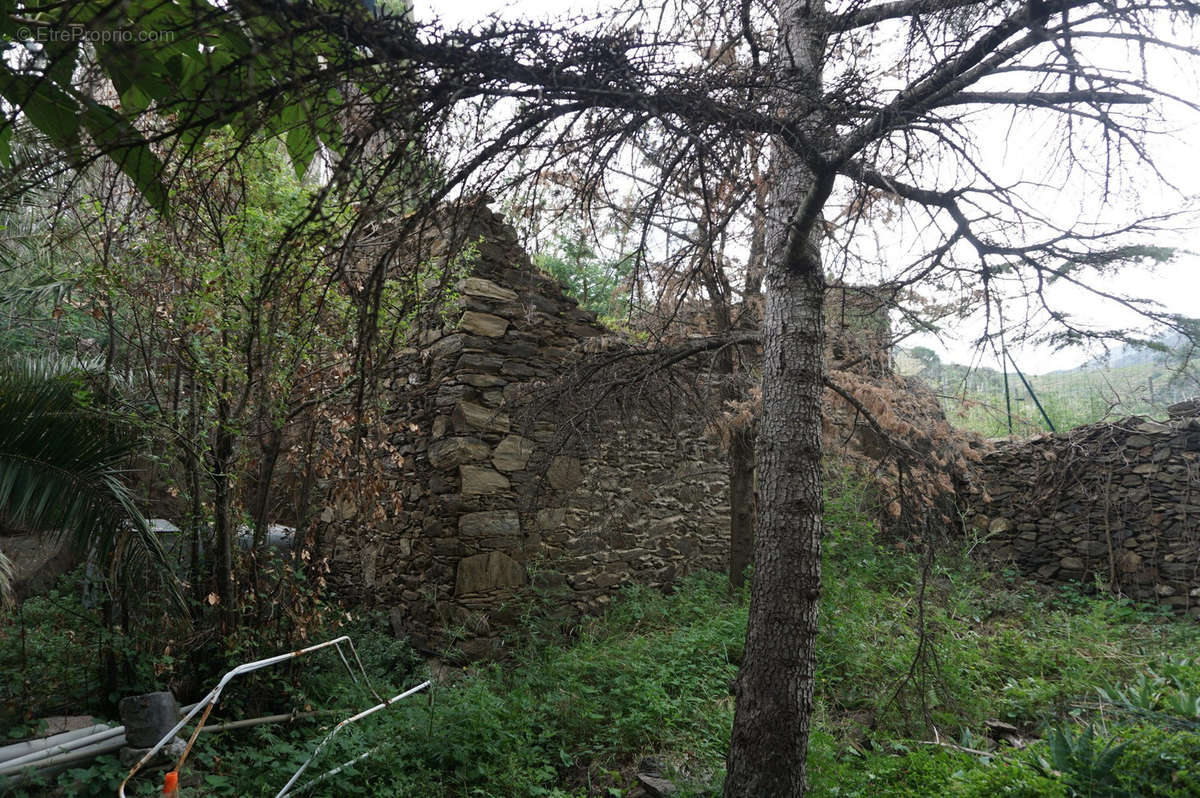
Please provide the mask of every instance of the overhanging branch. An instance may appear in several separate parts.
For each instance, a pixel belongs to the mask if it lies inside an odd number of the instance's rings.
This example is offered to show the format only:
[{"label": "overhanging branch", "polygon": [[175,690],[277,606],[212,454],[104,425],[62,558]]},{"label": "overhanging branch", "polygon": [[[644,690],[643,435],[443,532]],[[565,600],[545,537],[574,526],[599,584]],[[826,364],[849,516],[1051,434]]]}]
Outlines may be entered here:
[{"label": "overhanging branch", "polygon": [[1017,105],[1046,106],[1081,103],[1096,105],[1148,105],[1153,101],[1149,96],[1115,92],[1078,90],[1057,92],[959,92],[935,104],[936,108],[967,104]]},{"label": "overhanging branch", "polygon": [[980,4],[982,0],[895,0],[895,1],[830,16],[827,23],[829,32],[844,32],[857,28],[877,24],[881,22],[923,14],[931,14]]}]

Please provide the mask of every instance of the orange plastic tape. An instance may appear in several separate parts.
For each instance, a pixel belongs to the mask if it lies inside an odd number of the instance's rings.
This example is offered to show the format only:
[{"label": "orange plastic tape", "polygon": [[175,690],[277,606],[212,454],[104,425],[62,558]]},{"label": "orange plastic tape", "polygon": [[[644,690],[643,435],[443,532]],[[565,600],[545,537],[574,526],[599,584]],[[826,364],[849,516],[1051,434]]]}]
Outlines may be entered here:
[{"label": "orange plastic tape", "polygon": [[168,771],[165,775],[162,793],[165,795],[178,795],[178,775],[177,771]]}]

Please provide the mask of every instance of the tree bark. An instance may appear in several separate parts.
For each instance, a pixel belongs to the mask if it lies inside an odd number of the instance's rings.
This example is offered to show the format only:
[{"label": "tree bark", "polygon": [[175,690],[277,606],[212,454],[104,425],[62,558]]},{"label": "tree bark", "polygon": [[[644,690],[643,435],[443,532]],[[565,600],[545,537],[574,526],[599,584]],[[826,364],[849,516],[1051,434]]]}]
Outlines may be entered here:
[{"label": "tree bark", "polygon": [[234,616],[233,541],[236,533],[230,514],[230,470],[233,452],[233,434],[229,426],[231,422],[228,401],[223,397],[218,399],[216,426],[211,452],[213,493],[215,546],[217,551],[217,566],[216,570],[217,592],[222,604],[222,616],[231,623]]},{"label": "tree bark", "polygon": [[[730,524],[728,573],[731,589],[740,589],[744,584],[746,571],[752,560],[754,533],[754,452],[753,439],[748,431],[736,429],[731,432],[727,463],[729,483]],[[730,335],[733,330],[731,301],[733,293],[717,259],[711,256],[713,242],[709,234],[708,223],[698,225],[696,236],[703,252],[700,273],[710,300],[717,335]],[[719,395],[722,404],[744,398],[738,375],[741,354],[736,347],[728,346],[718,351],[714,365],[721,384]]]},{"label": "tree bark", "polygon": [[813,703],[815,644],[820,586],[820,558],[822,529],[821,448],[820,423],[823,365],[823,281],[820,271],[807,272],[769,266],[764,335],[763,404],[757,448],[758,515],[754,554],[754,570],[745,653],[737,687],[737,703],[724,796],[804,796],[805,761]]},{"label": "tree bark", "polygon": [[749,432],[735,431],[732,438],[729,454],[730,501],[731,514],[729,566],[729,579],[733,589],[740,589],[745,583],[746,570],[752,563],[754,540],[755,497],[754,492],[754,441]]},{"label": "tree bark", "polygon": [[754,200],[755,211],[752,225],[751,240],[747,262],[746,275],[743,292],[747,300],[760,298],[764,269],[764,256],[766,232],[766,205],[768,200],[769,182],[769,174],[765,176],[757,175],[753,178],[756,182]]},{"label": "tree bark", "polygon": [[[753,429],[736,430],[732,438],[729,461],[731,524],[729,563],[729,575],[732,588],[739,589],[744,586],[747,568],[752,564],[753,558],[756,506],[757,502],[755,491],[755,442]],[[766,223],[766,180],[756,177],[752,240],[747,262],[743,299],[746,305],[755,305],[761,301],[761,287],[763,278]]]},{"label": "tree bark", "polygon": [[189,378],[189,408],[183,458],[190,496],[190,547],[191,553],[190,572],[193,594],[196,604],[192,611],[197,619],[201,616],[205,591],[202,567],[202,534],[204,526],[204,505],[201,484],[202,463],[198,454],[200,443],[199,428],[200,424],[199,395],[195,375]]},{"label": "tree bark", "polygon": [[[799,798],[805,794],[805,764],[813,706],[815,642],[821,581],[820,562],[822,528],[821,411],[824,364],[824,280],[814,223],[796,230],[800,209],[820,208],[832,182],[818,177],[779,141],[773,148],[774,185],[767,220],[762,400],[757,447],[758,510],[747,642],[737,683],[737,702],[724,791],[725,798]],[[821,14],[820,3],[780,0],[778,17],[782,24],[776,70],[781,114],[798,118],[811,136],[821,135],[821,119],[813,110],[819,97],[823,35],[809,22],[811,14]]]}]

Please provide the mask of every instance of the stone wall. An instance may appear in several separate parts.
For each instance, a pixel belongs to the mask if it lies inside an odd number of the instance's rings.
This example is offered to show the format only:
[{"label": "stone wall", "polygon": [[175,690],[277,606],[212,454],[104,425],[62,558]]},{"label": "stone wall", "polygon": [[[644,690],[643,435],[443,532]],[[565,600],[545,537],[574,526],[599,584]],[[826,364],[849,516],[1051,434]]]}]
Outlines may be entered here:
[{"label": "stone wall", "polygon": [[[326,512],[322,551],[332,556],[331,581],[343,599],[390,609],[396,631],[423,641],[451,627],[463,630],[471,656],[488,654],[521,605],[516,599],[532,584],[552,592],[553,602],[570,612],[595,612],[622,586],[635,582],[665,588],[690,571],[726,567],[730,514],[726,457],[707,429],[721,409],[705,360],[688,359],[686,367],[656,370],[653,349],[603,327],[530,262],[509,226],[482,206],[473,215],[428,232],[415,247],[423,262],[435,263],[468,245],[476,254],[454,281],[454,294],[413,329],[384,393],[386,445],[378,449],[384,495],[366,487]],[[889,328],[879,300],[860,288],[831,289],[827,356],[832,379],[858,398],[856,407],[831,390],[827,395],[826,442],[866,477],[877,480],[884,523],[902,527],[905,506],[928,523],[955,524],[955,486],[969,482],[972,451],[951,432],[934,395],[891,373],[888,357]],[[702,307],[665,340],[664,347],[685,347],[704,332]],[[891,442],[898,439],[923,460],[898,471]],[[863,411],[883,425],[876,430]]]},{"label": "stone wall", "polygon": [[342,596],[357,603],[389,607],[397,630],[422,640],[446,628],[462,627],[472,655],[486,654],[498,641],[493,633],[512,620],[519,607],[513,600],[531,582],[555,593],[555,601],[574,611],[589,612],[603,607],[621,585],[633,582],[666,587],[691,570],[723,567],[728,520],[727,491],[722,454],[703,434],[703,422],[686,412],[662,414],[653,402],[591,407],[585,424],[541,403],[545,390],[591,353],[620,343],[551,278],[534,268],[509,227],[485,208],[434,246],[433,257],[469,240],[477,251],[449,306],[424,321],[400,359],[388,388],[389,482],[402,497],[380,517],[379,508],[350,508],[327,519],[326,550],[332,550],[331,582]]},{"label": "stone wall", "polygon": [[968,510],[968,524],[985,537],[985,547],[998,561],[1015,563],[1024,572],[1046,581],[1099,580],[1111,589],[1134,599],[1157,601],[1200,618],[1200,416],[1160,422],[1137,417],[1078,428],[1066,433],[1003,445],[983,457],[979,465],[984,493]]}]

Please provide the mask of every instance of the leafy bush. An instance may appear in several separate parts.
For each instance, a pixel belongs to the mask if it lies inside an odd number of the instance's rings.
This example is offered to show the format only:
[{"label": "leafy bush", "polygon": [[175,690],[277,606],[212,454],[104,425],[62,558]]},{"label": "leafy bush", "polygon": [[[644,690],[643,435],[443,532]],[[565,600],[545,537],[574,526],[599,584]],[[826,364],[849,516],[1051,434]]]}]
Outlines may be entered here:
[{"label": "leafy bush", "polygon": [[946,794],[955,798],[993,798],[999,796],[1010,798],[1068,798],[1067,786],[1059,780],[1049,775],[1038,773],[1021,759],[1009,760],[999,759],[995,763],[956,773]]},{"label": "leafy bush", "polygon": [[164,669],[172,662],[171,654],[160,651],[153,655],[141,651],[138,636],[140,629],[106,628],[97,609],[86,607],[81,600],[82,567],[64,576],[55,588],[44,595],[26,599],[14,613],[0,625],[0,727],[18,737],[28,732],[26,721],[48,715],[77,713],[81,711],[98,712],[114,703],[121,695],[107,695],[101,676],[105,651],[120,651],[117,688],[123,694],[155,690]]},{"label": "leafy bush", "polygon": [[1196,728],[1200,726],[1200,671],[1195,660],[1189,657],[1183,657],[1161,663],[1161,673],[1149,668],[1138,674],[1133,682],[1125,685],[1096,689],[1101,701],[1115,708],[1145,717],[1154,716],[1180,726]]},{"label": "leafy bush", "polygon": [[1147,798],[1187,798],[1200,795],[1200,732],[1171,732],[1157,727],[1142,727],[1135,730],[1126,743],[1116,764],[1116,784],[1127,794]]},{"label": "leafy bush", "polygon": [[889,746],[887,750],[862,752],[851,749],[839,751],[836,740],[827,734],[818,732],[813,738],[809,763],[810,794],[814,796],[844,798],[887,796],[895,798],[922,798],[943,793],[947,784],[961,768],[971,766],[972,757],[934,747],[920,746]]},{"label": "leafy bush", "polygon": [[1060,776],[1067,784],[1071,795],[1081,798],[1123,798],[1127,794],[1117,787],[1115,765],[1126,745],[1112,740],[1102,741],[1097,737],[1095,727],[1091,725],[1087,726],[1076,736],[1068,724],[1051,729],[1047,742],[1050,760],[1038,758],[1037,769],[1044,776]]}]

